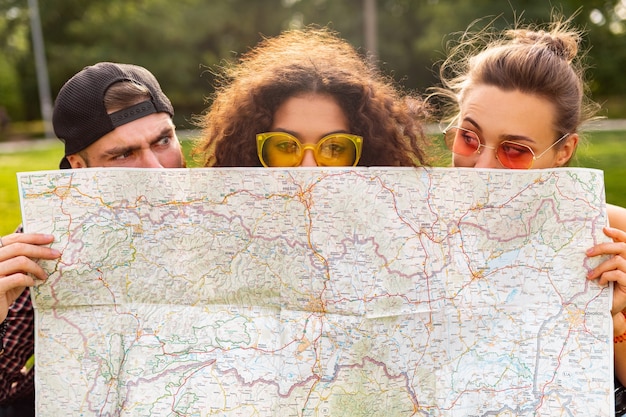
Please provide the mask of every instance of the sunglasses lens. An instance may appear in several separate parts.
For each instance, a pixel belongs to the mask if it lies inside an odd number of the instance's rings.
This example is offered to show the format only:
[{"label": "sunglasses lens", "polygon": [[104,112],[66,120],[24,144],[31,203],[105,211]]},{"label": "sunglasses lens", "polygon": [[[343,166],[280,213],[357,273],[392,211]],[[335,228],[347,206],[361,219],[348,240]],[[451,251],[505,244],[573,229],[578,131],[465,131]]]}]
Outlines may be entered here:
[{"label": "sunglasses lens", "polygon": [[528,169],[532,166],[534,155],[530,147],[514,142],[504,141],[498,145],[497,154],[499,160],[503,166],[514,169]]},{"label": "sunglasses lens", "polygon": [[283,134],[276,134],[267,138],[264,143],[262,149],[262,158],[266,165],[270,167],[291,167],[298,166],[302,159],[302,150],[299,142],[289,135]]},{"label": "sunglasses lens", "polygon": [[480,138],[473,132],[457,128],[452,128],[446,131],[446,143],[453,153],[463,156],[470,156],[477,152],[480,144]]},{"label": "sunglasses lens", "polygon": [[351,139],[344,135],[331,135],[328,136],[318,143],[318,149],[316,155],[315,155],[317,163],[322,166],[352,166],[355,164],[357,156],[357,146]]},{"label": "sunglasses lens", "polygon": [[299,166],[303,161],[305,151],[310,151],[314,153],[315,162],[319,166],[355,166],[360,157],[362,138],[358,136],[347,134],[332,134],[323,138],[316,144],[303,144],[295,137],[286,133],[272,132],[257,135],[257,151],[263,165],[269,167],[292,167]]}]

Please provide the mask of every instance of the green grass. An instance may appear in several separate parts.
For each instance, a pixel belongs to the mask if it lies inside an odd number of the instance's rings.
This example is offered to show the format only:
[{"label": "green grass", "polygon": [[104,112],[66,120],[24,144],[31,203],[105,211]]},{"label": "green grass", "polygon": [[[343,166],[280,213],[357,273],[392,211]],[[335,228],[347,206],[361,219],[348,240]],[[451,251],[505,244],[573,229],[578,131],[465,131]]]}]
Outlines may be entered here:
[{"label": "green grass", "polygon": [[[61,142],[55,142],[48,147],[37,149],[26,149],[9,153],[0,153],[0,236],[12,233],[21,220],[20,206],[15,172],[58,169],[58,164],[63,152]],[[593,132],[586,134],[586,141],[579,147],[574,165],[600,169],[604,170],[607,202],[621,206],[626,206],[626,175],[626,165],[623,160],[626,153],[623,137],[626,132]],[[191,146],[191,141],[182,141],[187,157]],[[189,165],[194,165],[188,156]]]},{"label": "green grass", "polygon": [[63,153],[62,146],[58,146],[32,150],[27,150],[11,153],[0,153],[0,236],[12,233],[21,221],[20,205],[15,172],[24,171],[32,171],[54,169],[58,169],[58,165]]},{"label": "green grass", "polygon": [[626,183],[623,178],[626,178],[626,165],[624,161],[626,154],[626,144],[624,140],[625,131],[607,131],[605,132],[593,132],[586,134],[585,141],[578,147],[576,158],[572,166],[576,166],[600,169],[604,171],[605,186],[606,192],[606,201],[616,205],[626,207]]}]

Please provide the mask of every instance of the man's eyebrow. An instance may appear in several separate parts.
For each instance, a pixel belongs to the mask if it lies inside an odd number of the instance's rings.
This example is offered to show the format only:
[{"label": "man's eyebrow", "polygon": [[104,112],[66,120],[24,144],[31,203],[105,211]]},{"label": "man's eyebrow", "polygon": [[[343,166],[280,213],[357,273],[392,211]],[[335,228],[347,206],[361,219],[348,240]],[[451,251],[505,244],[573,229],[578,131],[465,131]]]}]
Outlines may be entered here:
[{"label": "man's eyebrow", "polygon": [[[115,157],[127,153],[135,151],[140,150],[142,146],[140,145],[131,145],[127,146],[119,146],[111,148],[103,152],[104,155],[110,157]],[[158,133],[154,139],[150,141],[150,145],[155,144],[162,140],[164,136],[173,136],[175,129],[171,126],[166,126]]]},{"label": "man's eyebrow", "polygon": [[150,145],[151,145],[155,144],[163,139],[163,137],[168,136],[173,136],[175,129],[171,126],[166,126],[158,133],[154,139],[150,141]]},{"label": "man's eyebrow", "polygon": [[127,153],[138,150],[142,147],[139,146],[117,146],[119,147],[114,147],[109,149],[102,153],[106,156],[111,157],[115,157]]}]

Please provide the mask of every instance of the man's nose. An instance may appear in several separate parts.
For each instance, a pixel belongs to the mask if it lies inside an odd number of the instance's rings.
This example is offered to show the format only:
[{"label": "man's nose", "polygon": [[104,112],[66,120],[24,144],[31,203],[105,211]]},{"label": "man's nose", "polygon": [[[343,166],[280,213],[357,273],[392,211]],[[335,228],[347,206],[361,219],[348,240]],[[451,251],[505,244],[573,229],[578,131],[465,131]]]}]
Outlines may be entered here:
[{"label": "man's nose", "polygon": [[147,151],[142,154],[141,163],[141,167],[146,168],[162,168],[164,167],[155,153],[151,151]]}]

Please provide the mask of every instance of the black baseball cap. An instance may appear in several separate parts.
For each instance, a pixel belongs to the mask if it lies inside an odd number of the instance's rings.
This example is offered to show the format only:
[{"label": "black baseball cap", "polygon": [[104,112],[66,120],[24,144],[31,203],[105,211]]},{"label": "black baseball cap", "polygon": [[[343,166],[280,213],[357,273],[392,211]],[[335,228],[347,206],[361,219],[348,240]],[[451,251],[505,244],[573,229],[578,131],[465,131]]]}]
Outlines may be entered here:
[{"label": "black baseball cap", "polygon": [[[65,155],[60,164],[60,169],[67,169],[71,168],[66,156],[81,151],[117,127],[153,113],[164,112],[173,117],[174,111],[170,101],[164,93],[154,75],[146,69],[136,65],[107,62],[101,62],[91,66],[87,66],[67,81],[57,95],[53,112],[53,126],[55,134],[65,145]],[[151,99],[110,114],[108,114],[104,104],[104,96],[110,86],[121,81],[130,81],[148,88],[151,95]]]}]

